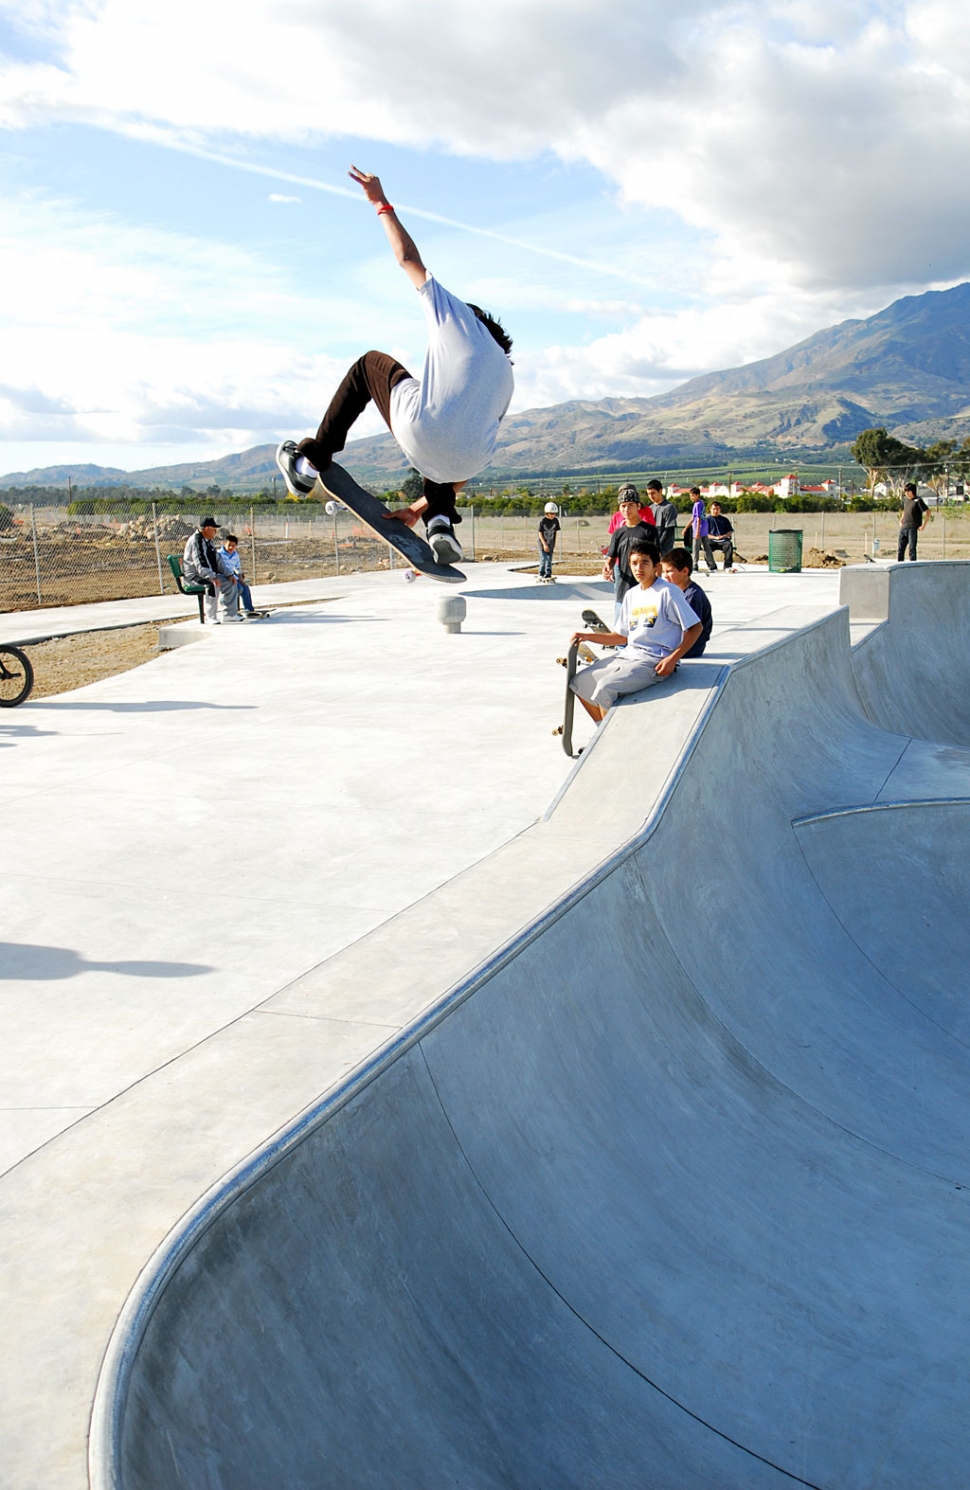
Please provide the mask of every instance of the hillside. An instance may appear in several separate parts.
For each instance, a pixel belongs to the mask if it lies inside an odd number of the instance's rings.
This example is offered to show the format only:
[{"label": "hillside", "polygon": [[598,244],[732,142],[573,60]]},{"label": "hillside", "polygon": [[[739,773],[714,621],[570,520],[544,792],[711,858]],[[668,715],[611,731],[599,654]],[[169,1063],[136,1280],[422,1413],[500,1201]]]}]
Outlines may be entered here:
[{"label": "hillside", "polygon": [[[771,357],[738,368],[702,375],[658,397],[579,400],[518,413],[505,420],[493,469],[494,473],[575,471],[716,462],[742,454],[819,455],[845,447],[866,427],[882,423],[908,441],[919,443],[946,436],[961,439],[970,432],[970,282],[948,290],[903,298],[866,320],[847,320]],[[214,461],[158,467],[128,473],[89,466],[61,466],[0,476],[0,485],[65,485],[69,473],[76,484],[167,486],[218,484],[245,491],[269,484],[275,472],[273,446],[265,445]],[[345,462],[361,481],[387,487],[403,475],[406,465],[390,435],[351,442]]]}]

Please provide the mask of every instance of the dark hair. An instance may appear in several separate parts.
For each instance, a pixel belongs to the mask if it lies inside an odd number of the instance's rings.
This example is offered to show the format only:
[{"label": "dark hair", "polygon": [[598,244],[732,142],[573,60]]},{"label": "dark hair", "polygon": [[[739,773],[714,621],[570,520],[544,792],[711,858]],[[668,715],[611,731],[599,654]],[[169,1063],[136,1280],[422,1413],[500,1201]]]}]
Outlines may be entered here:
[{"label": "dark hair", "polygon": [[915,496],[917,493],[917,487],[915,483],[911,482],[905,484],[904,491],[908,491],[913,493]]},{"label": "dark hair", "polygon": [[658,544],[649,540],[642,539],[636,541],[630,546],[629,553],[630,559],[635,554],[643,554],[650,558],[656,568],[660,562],[660,553]]},{"label": "dark hair", "polygon": [[690,488],[690,495],[700,498],[702,494],[700,489],[697,485]]},{"label": "dark hair", "polygon": [[675,547],[662,557],[680,572],[686,571],[690,574],[693,570],[693,562],[692,557],[688,550],[682,547]]},{"label": "dark hair", "polygon": [[512,340],[508,335],[498,320],[478,306],[469,302],[469,307],[475,315],[486,327],[493,338],[506,354],[510,354],[513,344]]},{"label": "dark hair", "polygon": [[663,489],[662,483],[658,479],[654,478],[647,482],[647,490],[657,491],[662,493]]},{"label": "dark hair", "polygon": [[238,544],[239,540],[235,534],[229,532],[224,535],[224,543],[232,542]]}]

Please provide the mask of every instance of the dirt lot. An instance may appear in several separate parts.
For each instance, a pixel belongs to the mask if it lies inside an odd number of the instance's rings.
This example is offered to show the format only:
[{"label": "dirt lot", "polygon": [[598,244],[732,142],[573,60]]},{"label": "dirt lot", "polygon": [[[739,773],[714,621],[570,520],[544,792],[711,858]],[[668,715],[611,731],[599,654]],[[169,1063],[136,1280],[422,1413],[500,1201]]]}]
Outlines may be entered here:
[{"label": "dirt lot", "polygon": [[35,682],[30,698],[36,699],[64,692],[140,666],[157,657],[158,626],[153,623],[119,630],[81,633],[24,648],[34,668]]},{"label": "dirt lot", "polygon": [[[89,527],[69,533],[53,529],[40,529],[36,556],[30,532],[0,536],[0,610],[9,611],[172,593],[176,586],[166,559],[169,552],[181,554],[184,539],[161,547],[162,584],[153,539]],[[251,583],[281,582],[388,568],[388,548],[361,531],[340,531],[336,551],[331,534],[286,538],[258,537],[254,548],[250,537],[244,538],[241,547],[244,570]]]}]

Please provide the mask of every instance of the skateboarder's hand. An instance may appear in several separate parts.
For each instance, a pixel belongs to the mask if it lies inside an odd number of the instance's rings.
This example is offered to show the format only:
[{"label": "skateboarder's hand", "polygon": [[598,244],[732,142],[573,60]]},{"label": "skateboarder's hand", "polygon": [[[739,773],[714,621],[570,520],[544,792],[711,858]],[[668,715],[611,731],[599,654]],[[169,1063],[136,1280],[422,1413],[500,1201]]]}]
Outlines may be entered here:
[{"label": "skateboarder's hand", "polygon": [[387,200],[379,178],[375,175],[367,173],[353,165],[347,175],[361,186],[368,200],[373,203],[380,204]]},{"label": "skateboarder's hand", "polygon": [[409,528],[413,528],[417,522],[419,514],[415,513],[409,506],[405,508],[389,511],[385,514],[385,519],[389,519],[398,520],[404,522]]},{"label": "skateboarder's hand", "polygon": [[673,674],[676,668],[676,661],[671,655],[663,658],[656,664],[655,671],[659,677],[665,678]]}]

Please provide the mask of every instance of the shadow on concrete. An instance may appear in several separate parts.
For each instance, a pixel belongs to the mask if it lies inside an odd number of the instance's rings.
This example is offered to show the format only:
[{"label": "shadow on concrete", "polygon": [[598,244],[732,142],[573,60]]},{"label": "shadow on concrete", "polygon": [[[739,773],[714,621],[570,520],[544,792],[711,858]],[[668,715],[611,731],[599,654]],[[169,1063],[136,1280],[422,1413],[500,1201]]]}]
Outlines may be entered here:
[{"label": "shadow on concrete", "polygon": [[157,712],[211,710],[240,712],[254,710],[256,705],[235,705],[196,701],[161,700],[134,702],[107,702],[85,701],[70,702],[44,699],[38,701],[38,705],[47,709],[80,711],[135,712]]},{"label": "shadow on concrete", "polygon": [[[324,614],[317,615],[309,614],[292,614],[287,611],[272,612],[270,620],[276,624],[284,623],[287,625],[310,626],[341,624],[357,624],[363,622],[374,624],[391,624],[390,618],[375,616],[339,616]],[[254,626],[262,623],[246,623]]]},{"label": "shadow on concrete", "polygon": [[613,599],[613,587],[605,582],[592,579],[588,582],[569,583],[562,581],[550,586],[540,585],[517,588],[505,588],[489,590],[462,590],[463,596],[468,599],[476,598],[502,600],[566,601],[574,603],[578,600],[602,602]]},{"label": "shadow on concrete", "polygon": [[92,970],[139,977],[170,978],[194,977],[212,971],[211,967],[199,964],[155,961],[92,961],[69,949],[49,946],[0,942],[0,979],[57,980],[69,978]]},{"label": "shadow on concrete", "polygon": [[15,738],[6,738],[11,737],[23,739],[30,738],[36,738],[55,735],[58,731],[44,730],[32,725],[16,725],[0,724],[0,749],[4,746],[12,747],[15,742]]}]

